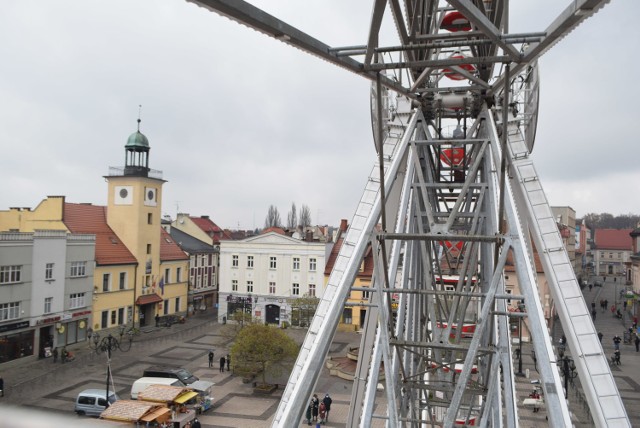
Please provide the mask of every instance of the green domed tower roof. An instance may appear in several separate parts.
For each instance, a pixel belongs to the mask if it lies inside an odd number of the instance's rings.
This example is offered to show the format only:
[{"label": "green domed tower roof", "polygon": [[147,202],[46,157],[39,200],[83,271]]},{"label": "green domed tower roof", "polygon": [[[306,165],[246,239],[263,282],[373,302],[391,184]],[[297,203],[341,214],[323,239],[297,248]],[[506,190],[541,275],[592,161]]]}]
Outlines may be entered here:
[{"label": "green domed tower roof", "polygon": [[133,149],[137,151],[149,150],[149,143],[147,137],[138,130],[129,136],[127,142],[125,146],[126,149]]}]

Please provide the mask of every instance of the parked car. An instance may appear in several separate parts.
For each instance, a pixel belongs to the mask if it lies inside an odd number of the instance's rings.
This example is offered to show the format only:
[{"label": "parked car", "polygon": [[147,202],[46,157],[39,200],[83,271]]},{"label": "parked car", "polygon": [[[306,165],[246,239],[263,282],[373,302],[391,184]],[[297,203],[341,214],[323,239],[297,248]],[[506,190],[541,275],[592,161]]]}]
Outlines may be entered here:
[{"label": "parked car", "polygon": [[144,377],[155,377],[174,378],[180,380],[185,386],[193,383],[200,379],[192,374],[187,370],[183,368],[175,367],[158,366],[154,366],[146,369],[143,374]]},{"label": "parked car", "polygon": [[[102,412],[107,408],[106,390],[102,389],[87,389],[79,393],[76,400],[74,411],[79,415],[83,415],[99,417]],[[110,392],[108,400],[109,404],[116,402],[118,398],[115,392]]]},{"label": "parked car", "polygon": [[174,378],[162,377],[142,377],[135,381],[132,386],[131,391],[131,399],[136,400],[139,393],[151,385],[161,385],[180,386],[184,386],[180,380]]}]

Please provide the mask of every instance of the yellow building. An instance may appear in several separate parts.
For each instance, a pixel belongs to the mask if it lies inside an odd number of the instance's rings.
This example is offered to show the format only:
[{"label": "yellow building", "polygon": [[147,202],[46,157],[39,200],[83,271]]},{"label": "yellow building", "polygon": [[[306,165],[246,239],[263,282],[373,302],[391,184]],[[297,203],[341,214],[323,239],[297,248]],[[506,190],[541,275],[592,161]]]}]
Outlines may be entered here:
[{"label": "yellow building", "polygon": [[96,235],[96,263],[94,273],[93,316],[92,327],[94,331],[125,326],[145,326],[155,324],[155,316],[176,315],[185,315],[187,310],[188,272],[188,257],[161,227],[161,201],[163,180],[160,172],[149,168],[149,144],[147,138],[138,130],[130,136],[125,147],[126,160],[124,168],[110,167],[109,174],[105,177],[108,183],[108,206],[66,203],[64,196],[51,196],[44,200],[33,210],[26,208],[13,208],[0,212],[0,231],[66,230],[73,233],[90,233]]}]

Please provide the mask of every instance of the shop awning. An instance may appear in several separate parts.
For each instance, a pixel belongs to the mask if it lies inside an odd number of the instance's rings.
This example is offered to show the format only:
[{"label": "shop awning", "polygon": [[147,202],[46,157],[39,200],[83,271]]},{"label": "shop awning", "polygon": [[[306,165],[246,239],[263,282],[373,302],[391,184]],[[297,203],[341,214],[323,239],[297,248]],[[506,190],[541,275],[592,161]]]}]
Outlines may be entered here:
[{"label": "shop awning", "polygon": [[165,407],[161,407],[147,414],[140,418],[140,421],[147,422],[152,422],[159,418],[160,418],[170,413],[169,409]]},{"label": "shop awning", "polygon": [[161,297],[154,293],[150,294],[148,294],[139,296],[136,301],[136,305],[141,306],[143,305],[161,302],[164,300]]},{"label": "shop awning", "polygon": [[194,391],[189,391],[178,397],[173,401],[178,404],[182,404],[199,395],[198,394],[198,393]]}]

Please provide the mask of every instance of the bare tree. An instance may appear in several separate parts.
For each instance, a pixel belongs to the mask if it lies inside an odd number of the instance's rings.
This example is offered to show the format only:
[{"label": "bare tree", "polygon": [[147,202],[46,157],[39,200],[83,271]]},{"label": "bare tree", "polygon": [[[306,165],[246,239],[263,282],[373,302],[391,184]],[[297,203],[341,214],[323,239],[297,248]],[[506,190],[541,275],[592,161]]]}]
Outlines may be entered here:
[{"label": "bare tree", "polygon": [[302,228],[306,227],[311,226],[311,214],[310,210],[308,206],[303,204],[301,208],[298,225],[299,224]]},{"label": "bare tree", "polygon": [[282,227],[282,225],[280,215],[278,209],[274,205],[270,205],[267,216],[265,220],[265,229],[269,228],[270,227]]},{"label": "bare tree", "polygon": [[287,228],[291,230],[295,229],[297,225],[297,216],[296,207],[295,203],[292,203],[291,209],[288,214],[287,219]]}]

